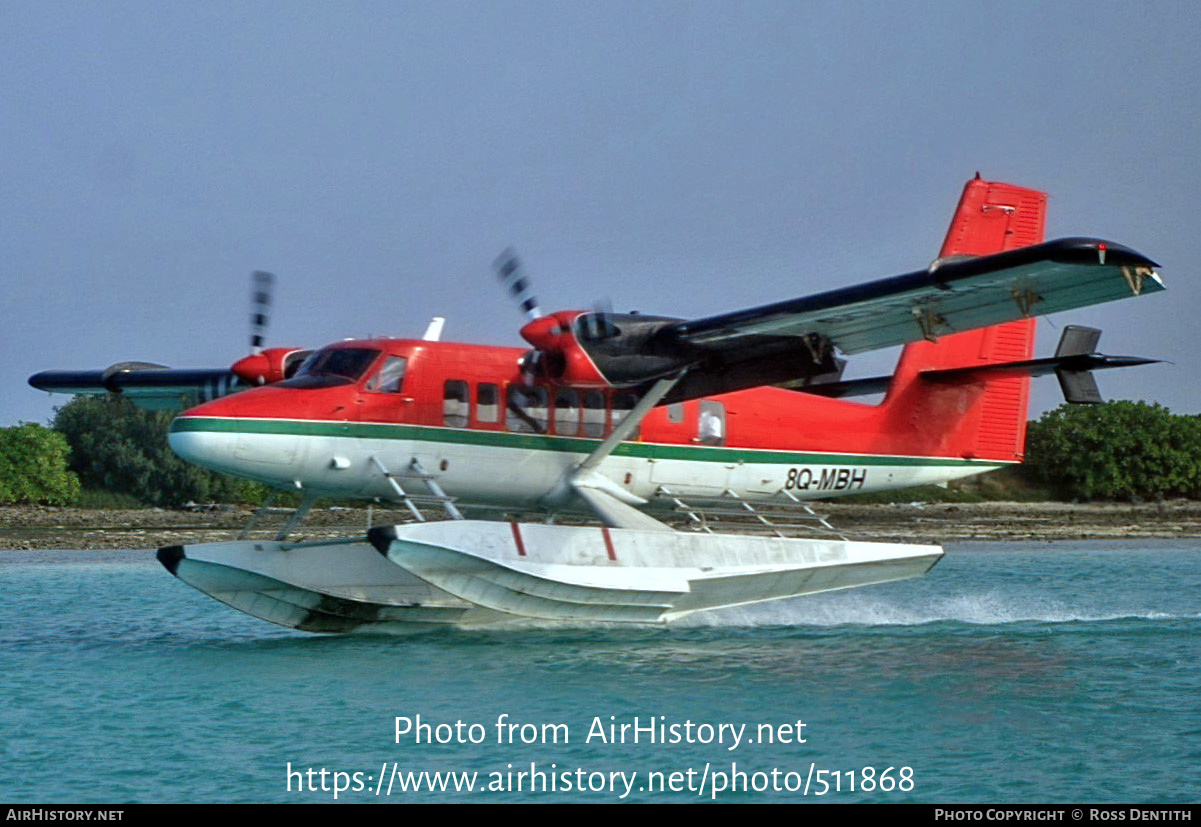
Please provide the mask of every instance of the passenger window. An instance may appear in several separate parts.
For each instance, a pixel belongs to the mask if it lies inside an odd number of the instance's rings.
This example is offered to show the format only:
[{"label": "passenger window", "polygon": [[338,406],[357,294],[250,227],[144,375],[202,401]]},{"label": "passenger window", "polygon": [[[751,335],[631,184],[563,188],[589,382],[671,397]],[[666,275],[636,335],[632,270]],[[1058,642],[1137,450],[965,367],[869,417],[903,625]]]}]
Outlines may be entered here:
[{"label": "passenger window", "polygon": [[372,392],[385,393],[399,393],[402,387],[407,363],[405,357],[388,356],[379,370],[366,384],[365,390]]},{"label": "passenger window", "polygon": [[467,427],[469,420],[469,403],[468,386],[466,382],[461,380],[447,380],[444,385],[444,423],[451,427]]},{"label": "passenger window", "polygon": [[578,393],[572,389],[559,389],[556,394],[554,413],[554,425],[556,434],[564,436],[577,436],[580,428],[580,414]]},{"label": "passenger window", "polygon": [[510,431],[543,434],[547,432],[547,390],[543,387],[537,386],[532,388],[514,384],[508,386],[507,411],[507,425]]},{"label": "passenger window", "polygon": [[499,421],[499,410],[498,406],[499,394],[498,385],[490,383],[482,383],[477,386],[476,410],[477,421],[484,423],[495,423]]},{"label": "passenger window", "polygon": [[604,435],[606,412],[606,406],[604,394],[597,391],[590,391],[585,394],[582,415],[582,436],[598,438]]},{"label": "passenger window", "polygon": [[667,419],[670,424],[682,424],[685,420],[684,403],[675,403],[667,406]]}]

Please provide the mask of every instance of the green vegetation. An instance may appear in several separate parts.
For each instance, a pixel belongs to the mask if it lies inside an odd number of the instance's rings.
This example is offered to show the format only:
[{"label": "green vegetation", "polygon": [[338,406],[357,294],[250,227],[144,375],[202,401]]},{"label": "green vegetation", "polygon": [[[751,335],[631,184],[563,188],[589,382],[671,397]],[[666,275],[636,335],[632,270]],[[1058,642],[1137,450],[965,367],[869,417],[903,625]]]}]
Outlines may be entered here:
[{"label": "green vegetation", "polygon": [[1128,401],[1116,401],[1096,406],[1061,406],[1028,426],[1026,471],[1033,480],[1046,484],[1059,497],[1070,500],[1146,500],[1201,496],[1201,417],[1175,415],[1161,405]]},{"label": "green vegetation", "polygon": [[79,397],[58,410],[52,426],[65,437],[71,448],[71,469],[78,475],[84,487],[128,496],[150,505],[173,507],[193,502],[260,502],[266,489],[260,485],[207,471],[186,463],[170,450],[167,438],[171,414],[140,410],[121,397],[99,398]]},{"label": "green vegetation", "polygon": [[65,505],[75,500],[80,490],[80,479],[66,466],[69,449],[66,440],[61,434],[33,423],[24,423],[0,430],[0,503],[36,503],[52,505]]}]

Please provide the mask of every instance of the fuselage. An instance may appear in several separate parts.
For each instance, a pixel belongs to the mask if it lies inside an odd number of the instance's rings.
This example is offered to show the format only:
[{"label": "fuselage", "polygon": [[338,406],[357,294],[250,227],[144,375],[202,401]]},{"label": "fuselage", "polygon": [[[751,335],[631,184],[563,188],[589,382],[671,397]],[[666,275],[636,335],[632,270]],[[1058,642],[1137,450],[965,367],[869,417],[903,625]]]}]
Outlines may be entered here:
[{"label": "fuselage", "polygon": [[[425,475],[461,503],[513,508],[578,509],[565,480],[638,401],[633,394],[606,387],[573,387],[533,381],[522,373],[523,350],[446,342],[380,339],[339,343],[318,351],[293,380],[244,392],[191,409],[173,422],[170,444],[185,459],[216,470],[307,493],[342,498],[397,500],[404,494],[427,494]],[[919,406],[868,405],[775,388],[763,388],[654,408],[633,437],[620,445],[598,470],[633,501],[669,494],[679,497],[736,496],[752,500],[789,496],[808,499],[947,481],[999,467],[1007,459],[976,456],[951,427],[981,389],[925,389]],[[939,404],[937,398],[952,391],[957,404]]]}]

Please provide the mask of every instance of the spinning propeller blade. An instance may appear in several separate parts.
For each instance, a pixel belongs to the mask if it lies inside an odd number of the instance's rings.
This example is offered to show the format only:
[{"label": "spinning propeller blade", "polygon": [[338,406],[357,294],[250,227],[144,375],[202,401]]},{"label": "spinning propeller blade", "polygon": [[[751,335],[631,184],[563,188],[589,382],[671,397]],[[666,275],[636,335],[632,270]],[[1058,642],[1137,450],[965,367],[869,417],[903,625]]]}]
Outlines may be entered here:
[{"label": "spinning propeller blade", "polygon": [[251,304],[251,329],[250,344],[253,355],[260,353],[265,339],[265,334],[269,321],[269,314],[273,291],[274,275],[264,271],[255,271],[252,275]]},{"label": "spinning propeller blade", "polygon": [[532,293],[529,281],[524,272],[521,262],[514,249],[510,247],[503,251],[492,264],[499,280],[512,297],[531,320],[539,318],[543,315],[536,298]]}]

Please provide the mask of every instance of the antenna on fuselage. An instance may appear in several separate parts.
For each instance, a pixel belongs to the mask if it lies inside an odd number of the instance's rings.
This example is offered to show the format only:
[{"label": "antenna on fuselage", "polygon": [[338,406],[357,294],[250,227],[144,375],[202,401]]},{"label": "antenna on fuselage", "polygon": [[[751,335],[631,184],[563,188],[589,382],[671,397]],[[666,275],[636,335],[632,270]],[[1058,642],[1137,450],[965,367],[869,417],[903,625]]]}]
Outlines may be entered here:
[{"label": "antenna on fuselage", "polygon": [[442,333],[446,318],[437,316],[432,318],[425,332],[421,338],[425,341],[439,341]]}]

